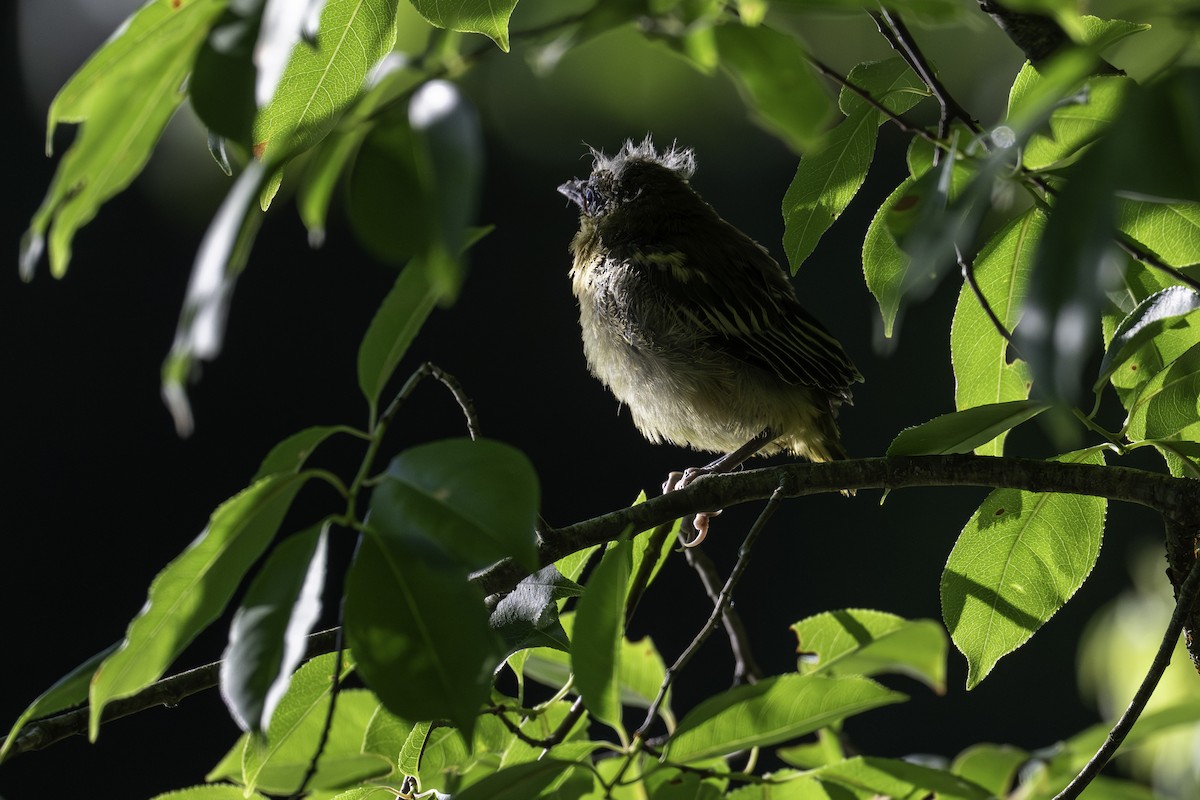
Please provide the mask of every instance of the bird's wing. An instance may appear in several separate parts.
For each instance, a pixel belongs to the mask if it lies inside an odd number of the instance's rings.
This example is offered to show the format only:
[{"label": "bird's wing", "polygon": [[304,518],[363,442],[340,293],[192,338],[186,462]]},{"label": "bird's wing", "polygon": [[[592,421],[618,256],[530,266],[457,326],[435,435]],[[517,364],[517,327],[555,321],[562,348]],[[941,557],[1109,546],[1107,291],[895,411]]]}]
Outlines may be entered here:
[{"label": "bird's wing", "polygon": [[847,386],[863,379],[838,342],[818,321],[801,306],[780,267],[765,250],[732,226],[728,226],[733,236],[724,237],[720,251],[695,255],[714,262],[714,268],[700,270],[690,263],[689,252],[696,252],[697,243],[680,241],[657,252],[648,253],[641,258],[659,268],[646,271],[656,274],[657,282],[671,282],[667,295],[677,298],[676,310],[729,354],[768,370],[787,383],[819,387],[835,395],[848,396]]}]

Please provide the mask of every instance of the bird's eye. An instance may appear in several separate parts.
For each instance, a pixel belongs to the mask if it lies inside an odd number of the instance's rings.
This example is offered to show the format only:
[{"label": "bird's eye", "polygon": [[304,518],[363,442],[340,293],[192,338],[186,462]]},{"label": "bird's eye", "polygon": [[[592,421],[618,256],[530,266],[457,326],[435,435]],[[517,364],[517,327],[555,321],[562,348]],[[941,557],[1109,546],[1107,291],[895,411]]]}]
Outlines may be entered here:
[{"label": "bird's eye", "polygon": [[585,188],[582,193],[583,203],[584,210],[589,213],[595,208],[597,197],[596,193],[590,186]]}]

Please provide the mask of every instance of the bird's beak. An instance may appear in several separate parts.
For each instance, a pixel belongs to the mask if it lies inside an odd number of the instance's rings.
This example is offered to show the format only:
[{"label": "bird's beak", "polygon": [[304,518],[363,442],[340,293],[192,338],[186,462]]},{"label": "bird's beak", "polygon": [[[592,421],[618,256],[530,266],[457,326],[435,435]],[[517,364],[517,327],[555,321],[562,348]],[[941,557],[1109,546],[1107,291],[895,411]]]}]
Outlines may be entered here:
[{"label": "bird's beak", "polygon": [[579,179],[575,179],[564,183],[557,188],[557,191],[565,196],[586,212],[583,190],[587,182]]}]

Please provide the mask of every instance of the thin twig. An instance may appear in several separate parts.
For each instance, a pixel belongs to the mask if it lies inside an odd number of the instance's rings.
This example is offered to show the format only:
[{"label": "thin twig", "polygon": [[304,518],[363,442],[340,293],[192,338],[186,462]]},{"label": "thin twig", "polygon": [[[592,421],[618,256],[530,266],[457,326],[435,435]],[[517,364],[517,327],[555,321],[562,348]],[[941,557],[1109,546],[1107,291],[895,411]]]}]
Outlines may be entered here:
[{"label": "thin twig", "polygon": [[977,281],[974,270],[974,262],[965,258],[956,243],[955,250],[957,261],[961,269],[963,278],[972,290],[985,313],[996,330],[1018,356],[1020,355],[1012,336],[991,306]]},{"label": "thin twig", "polygon": [[669,689],[678,673],[684,669],[715,629],[731,599],[733,590],[746,570],[753,545],[785,496],[784,485],[781,481],[745,537],[738,551],[738,558],[715,603],[713,610],[708,619],[696,636],[672,666],[667,669],[658,693],[648,710],[646,719],[634,735],[636,739],[644,739],[644,734],[653,723]]},{"label": "thin twig", "polygon": [[1185,274],[1178,268],[1168,264],[1155,254],[1125,234],[1118,232],[1115,237],[1116,245],[1134,259],[1152,268],[1171,275],[1173,278],[1195,290],[1200,292],[1200,281]]},{"label": "thin twig", "polygon": [[387,425],[394,418],[400,407],[411,395],[419,383],[427,377],[433,377],[449,390],[458,404],[464,416],[469,436],[474,440],[481,436],[478,418],[473,404],[456,378],[430,362],[425,362],[420,365],[407,380],[381,416],[380,425]]},{"label": "thin twig", "polygon": [[[921,50],[903,20],[882,5],[879,11],[871,13],[881,34],[909,65],[930,90],[940,107],[937,139],[944,141],[948,138],[951,119],[959,119],[977,134],[982,131],[978,123],[954,98],[942,83]],[[941,150],[934,150],[934,166],[940,162]]]},{"label": "thin twig", "polygon": [[[763,674],[751,650],[748,635],[741,617],[733,607],[729,606],[723,611],[722,620],[729,639],[731,650],[735,660],[734,684],[753,683],[760,679]],[[684,548],[684,555],[689,564],[697,573],[706,592],[715,605],[719,601],[720,587],[719,576],[712,561],[698,548]]]},{"label": "thin twig", "polygon": [[339,694],[341,686],[341,676],[344,660],[344,652],[343,627],[341,623],[341,612],[339,612],[339,625],[337,629],[334,669],[331,678],[330,697],[318,744],[310,760],[303,778],[299,787],[291,797],[291,800],[299,800],[305,793],[309,784],[316,774],[319,761],[327,745]]},{"label": "thin twig", "polygon": [[930,132],[921,127],[913,125],[873,96],[868,90],[859,86],[817,58],[809,54],[805,54],[805,59],[816,69],[827,77],[833,80],[862,99],[871,106],[883,114],[901,130],[906,133],[917,136],[932,144],[937,148],[948,149],[948,145]]},{"label": "thin twig", "polygon": [[1178,594],[1177,602],[1159,648],[1146,675],[1127,708],[1110,731],[1101,747],[1080,772],[1053,800],[1075,800],[1099,774],[1116,753],[1140,716],[1169,664],[1176,644],[1184,627],[1185,621],[1200,593],[1200,558],[1193,563],[1186,579]]}]

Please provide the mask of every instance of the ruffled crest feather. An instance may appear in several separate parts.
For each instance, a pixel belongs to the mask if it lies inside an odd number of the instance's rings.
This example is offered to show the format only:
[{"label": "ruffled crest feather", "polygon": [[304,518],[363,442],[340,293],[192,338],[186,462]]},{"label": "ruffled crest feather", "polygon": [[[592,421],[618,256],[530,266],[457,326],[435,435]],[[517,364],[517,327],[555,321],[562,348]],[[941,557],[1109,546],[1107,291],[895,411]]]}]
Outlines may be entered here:
[{"label": "ruffled crest feather", "polygon": [[618,177],[629,163],[642,162],[656,163],[671,171],[684,180],[690,179],[696,169],[696,159],[694,151],[689,148],[680,148],[675,142],[661,153],[656,150],[651,136],[647,135],[640,144],[627,139],[621,149],[611,157],[596,148],[589,148],[594,161],[593,172],[607,171]]}]

